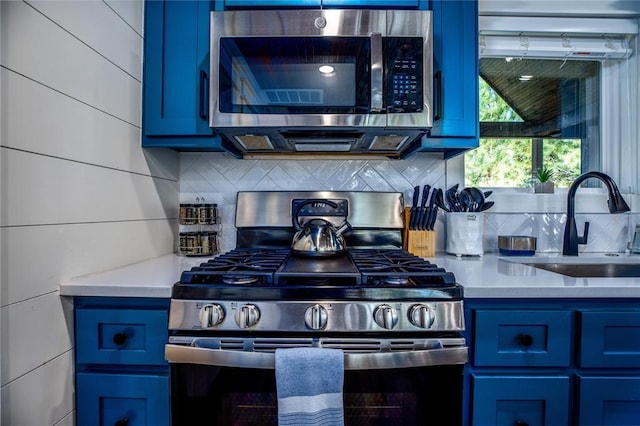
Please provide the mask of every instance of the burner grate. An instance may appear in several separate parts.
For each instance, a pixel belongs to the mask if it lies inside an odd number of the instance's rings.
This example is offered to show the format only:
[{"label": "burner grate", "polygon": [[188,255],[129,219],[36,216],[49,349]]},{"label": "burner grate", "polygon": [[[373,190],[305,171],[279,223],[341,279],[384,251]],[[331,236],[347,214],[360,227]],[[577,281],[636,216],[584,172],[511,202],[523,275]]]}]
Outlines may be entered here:
[{"label": "burner grate", "polygon": [[217,284],[240,285],[257,285],[272,284],[274,280],[274,273],[289,255],[289,249],[262,250],[258,249],[236,249],[223,254],[189,270],[182,273],[180,282],[187,284]]},{"label": "burner grate", "polygon": [[184,284],[209,284],[221,286],[248,286],[345,287],[393,287],[397,288],[438,287],[455,285],[455,278],[453,274],[419,257],[400,249],[361,249],[351,250],[348,255],[324,259],[300,258],[291,255],[288,249],[236,249],[221,255],[182,273],[180,282]]},{"label": "burner grate", "polygon": [[450,285],[455,284],[455,278],[453,274],[421,258],[403,250],[355,250],[350,253],[357,267],[362,274],[363,282],[368,285],[384,287],[419,287]]}]

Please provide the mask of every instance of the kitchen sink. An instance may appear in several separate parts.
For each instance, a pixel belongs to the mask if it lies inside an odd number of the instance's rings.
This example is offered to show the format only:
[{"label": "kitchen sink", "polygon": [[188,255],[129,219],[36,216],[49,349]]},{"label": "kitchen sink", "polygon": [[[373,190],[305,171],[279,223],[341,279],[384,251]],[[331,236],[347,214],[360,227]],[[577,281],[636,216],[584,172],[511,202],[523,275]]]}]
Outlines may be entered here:
[{"label": "kitchen sink", "polygon": [[573,277],[589,277],[593,278],[606,277],[640,277],[640,263],[575,263],[553,262],[551,263],[525,263],[526,265],[537,268]]}]

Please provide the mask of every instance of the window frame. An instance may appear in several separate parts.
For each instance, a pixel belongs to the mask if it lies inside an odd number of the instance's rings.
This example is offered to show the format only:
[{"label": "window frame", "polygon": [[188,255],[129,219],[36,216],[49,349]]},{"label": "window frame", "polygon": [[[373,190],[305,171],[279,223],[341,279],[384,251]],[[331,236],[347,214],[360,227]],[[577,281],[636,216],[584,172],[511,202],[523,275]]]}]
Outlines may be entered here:
[{"label": "window frame", "polygon": [[[638,99],[640,92],[638,85],[639,64],[637,47],[638,17],[604,18],[529,16],[488,16],[479,16],[480,44],[483,33],[492,34],[502,33],[514,35],[512,25],[517,25],[521,32],[529,29],[533,31],[559,35],[555,28],[561,28],[569,34],[572,30],[584,36],[586,32],[599,35],[613,30],[629,35],[628,42],[629,48],[634,52],[628,59],[620,61],[603,61],[600,70],[600,136],[601,140],[600,155],[601,170],[613,177],[624,194],[634,194],[640,186],[640,178],[635,165],[640,164],[638,144],[631,141],[638,141],[640,123],[634,123],[633,117],[638,117]],[[567,188],[557,188],[555,193],[533,196],[533,188],[516,188],[492,187],[496,203],[493,212],[565,213],[566,209],[566,196]],[[581,192],[587,200],[579,206],[589,211],[606,212],[606,203],[600,199],[606,199],[606,191],[602,188],[582,188]],[[448,160],[448,182],[465,184],[464,164],[464,155]],[[478,52],[482,52],[481,45]],[[608,16],[604,13],[600,16]]]}]

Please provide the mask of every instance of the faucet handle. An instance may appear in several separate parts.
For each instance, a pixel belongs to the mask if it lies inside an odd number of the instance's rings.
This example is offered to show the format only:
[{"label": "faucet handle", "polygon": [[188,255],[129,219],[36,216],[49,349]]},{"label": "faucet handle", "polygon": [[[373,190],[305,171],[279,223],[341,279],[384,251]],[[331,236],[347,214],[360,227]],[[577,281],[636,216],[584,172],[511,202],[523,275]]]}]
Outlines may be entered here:
[{"label": "faucet handle", "polygon": [[587,244],[588,234],[589,226],[589,222],[585,222],[584,227],[584,231],[582,236],[580,237],[578,237],[578,244]]}]

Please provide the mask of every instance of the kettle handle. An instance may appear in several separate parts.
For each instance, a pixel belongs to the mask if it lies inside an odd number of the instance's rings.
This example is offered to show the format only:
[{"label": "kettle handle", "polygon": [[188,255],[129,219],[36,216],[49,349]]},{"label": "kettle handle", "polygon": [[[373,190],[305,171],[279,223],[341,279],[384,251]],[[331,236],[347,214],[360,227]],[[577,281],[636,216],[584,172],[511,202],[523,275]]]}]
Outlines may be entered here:
[{"label": "kettle handle", "polygon": [[315,202],[327,204],[337,209],[338,205],[336,203],[326,199],[308,199],[298,204],[292,216],[292,223],[295,231],[300,231],[302,228],[299,222],[298,216],[300,211],[302,207]]}]

